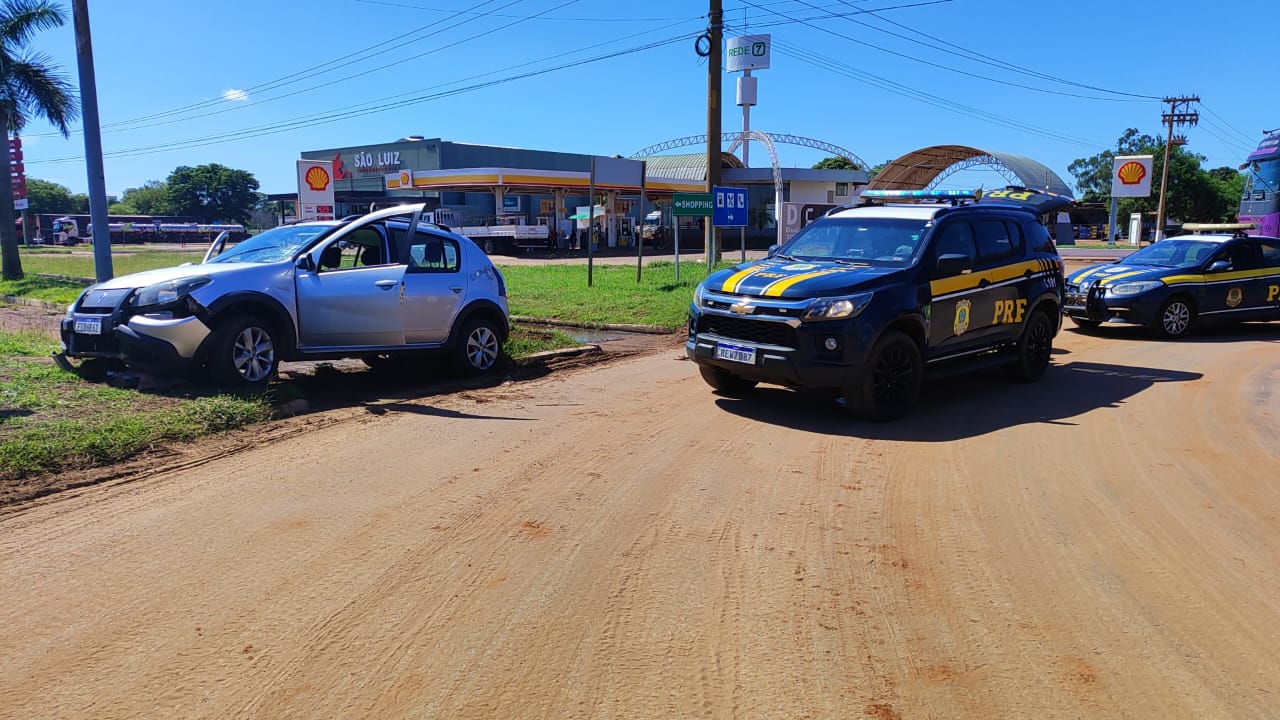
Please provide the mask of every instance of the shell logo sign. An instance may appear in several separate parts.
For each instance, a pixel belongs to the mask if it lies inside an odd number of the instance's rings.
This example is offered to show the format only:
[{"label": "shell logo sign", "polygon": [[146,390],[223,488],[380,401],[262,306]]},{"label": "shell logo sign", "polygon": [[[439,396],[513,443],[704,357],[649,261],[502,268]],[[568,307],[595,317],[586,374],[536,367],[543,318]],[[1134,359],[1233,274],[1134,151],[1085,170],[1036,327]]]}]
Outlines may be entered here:
[{"label": "shell logo sign", "polygon": [[410,187],[412,184],[411,174],[407,171],[401,171],[399,174],[399,178],[401,187]]},{"label": "shell logo sign", "polygon": [[1118,178],[1124,185],[1135,185],[1141,182],[1147,175],[1147,170],[1141,163],[1133,161],[1129,161],[1120,166],[1116,173]]},{"label": "shell logo sign", "polygon": [[321,192],[327,189],[331,180],[329,172],[323,167],[316,165],[307,170],[304,176],[305,181],[307,185],[312,191]]},{"label": "shell logo sign", "polygon": [[1149,155],[1142,156],[1118,156],[1113,159],[1112,192],[1112,197],[1148,197],[1151,193],[1151,184],[1153,156]]}]

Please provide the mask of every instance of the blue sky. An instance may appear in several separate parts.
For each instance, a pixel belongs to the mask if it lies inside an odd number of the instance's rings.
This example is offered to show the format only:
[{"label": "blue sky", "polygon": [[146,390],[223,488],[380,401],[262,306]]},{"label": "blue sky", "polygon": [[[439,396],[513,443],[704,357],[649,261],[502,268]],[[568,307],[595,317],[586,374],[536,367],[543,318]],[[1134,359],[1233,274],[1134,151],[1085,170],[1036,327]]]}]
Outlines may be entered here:
[{"label": "blue sky", "polygon": [[[706,0],[288,0],[200,2],[89,0],[109,193],[165,177],[177,166],[215,162],[253,172],[265,193],[294,190],[294,162],[303,150],[370,144],[415,134],[464,142],[624,156],[661,141],[705,132],[705,64],[694,52],[692,36],[705,27]],[[931,144],[962,144],[1035,157],[1070,181],[1069,162],[1110,147],[1127,126],[1159,134],[1161,102],[1143,96],[1200,95],[1203,124],[1186,130],[1192,150],[1209,157],[1208,166],[1238,165],[1266,129],[1280,127],[1272,41],[1248,33],[1275,20],[1275,0],[1242,0],[1227,4],[1084,0],[1073,3],[995,3],[976,0],[724,0],[729,34],[771,32],[775,43],[771,69],[758,72],[760,104],[752,110],[752,129],[816,138],[843,147],[874,164]],[[64,139],[36,120],[24,132],[28,174],[84,191],[87,187],[81,134]],[[32,46],[51,55],[76,83],[75,41],[70,24],[38,36]],[[734,75],[725,74],[724,130],[741,128],[741,110],[733,104]],[[825,154],[807,148],[780,146],[782,164],[807,167]],[[976,170],[954,175],[946,186],[1001,185],[995,172]],[[477,89],[470,86],[549,68],[545,73]],[[753,166],[766,161],[758,145],[752,152]],[[554,67],[601,56],[608,58],[559,69]]]}]

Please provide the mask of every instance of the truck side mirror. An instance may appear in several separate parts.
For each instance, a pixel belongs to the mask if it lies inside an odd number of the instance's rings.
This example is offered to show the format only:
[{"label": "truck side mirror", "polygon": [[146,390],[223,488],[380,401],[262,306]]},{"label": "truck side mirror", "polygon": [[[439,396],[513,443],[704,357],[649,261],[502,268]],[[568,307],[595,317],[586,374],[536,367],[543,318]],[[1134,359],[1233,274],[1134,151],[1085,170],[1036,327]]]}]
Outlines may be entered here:
[{"label": "truck side mirror", "polygon": [[778,244],[770,245],[767,251],[767,256],[772,257],[777,254],[781,247],[782,246]]}]

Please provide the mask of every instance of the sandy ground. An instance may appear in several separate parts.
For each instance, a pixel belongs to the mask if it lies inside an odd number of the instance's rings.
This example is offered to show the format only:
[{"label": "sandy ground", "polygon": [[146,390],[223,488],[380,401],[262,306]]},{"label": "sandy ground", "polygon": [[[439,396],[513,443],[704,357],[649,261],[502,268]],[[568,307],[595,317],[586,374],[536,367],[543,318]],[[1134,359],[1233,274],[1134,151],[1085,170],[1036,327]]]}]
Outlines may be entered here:
[{"label": "sandy ground", "polygon": [[390,400],[238,453],[193,458],[12,509],[0,518],[0,717],[9,718],[1273,718],[1280,717],[1280,431],[1280,327],[1272,323],[1165,344],[1116,328],[1097,338],[1065,331],[1048,377],[1031,387],[980,375],[931,384],[915,415],[899,423],[875,426],[848,419],[831,400],[770,388],[738,401],[712,394],[676,349],[506,385],[420,399]]}]

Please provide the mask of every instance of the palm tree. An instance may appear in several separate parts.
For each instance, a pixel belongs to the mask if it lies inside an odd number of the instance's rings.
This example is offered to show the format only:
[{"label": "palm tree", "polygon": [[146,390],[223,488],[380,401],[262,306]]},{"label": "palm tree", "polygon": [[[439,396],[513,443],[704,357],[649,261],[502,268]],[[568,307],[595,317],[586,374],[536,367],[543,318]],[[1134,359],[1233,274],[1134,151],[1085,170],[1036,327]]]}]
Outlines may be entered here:
[{"label": "palm tree", "polygon": [[[71,93],[71,85],[47,54],[31,50],[27,46],[35,32],[65,25],[66,17],[62,8],[50,0],[0,0],[0,127],[17,136],[32,117],[42,116],[57,128],[65,138],[69,136],[69,124],[79,116],[79,104]],[[12,196],[12,177],[8,170],[10,157],[7,139],[4,143],[3,167],[0,171],[0,275],[4,280],[17,280],[23,277],[18,247]]]}]

